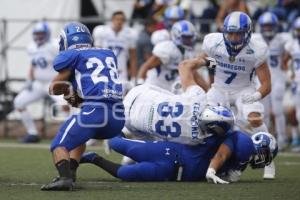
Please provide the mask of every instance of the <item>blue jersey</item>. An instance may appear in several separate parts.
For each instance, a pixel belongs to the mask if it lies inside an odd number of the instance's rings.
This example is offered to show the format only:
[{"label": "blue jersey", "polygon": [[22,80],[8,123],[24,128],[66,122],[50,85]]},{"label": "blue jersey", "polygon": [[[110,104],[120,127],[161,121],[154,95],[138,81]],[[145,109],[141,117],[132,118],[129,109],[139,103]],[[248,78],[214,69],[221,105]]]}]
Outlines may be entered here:
[{"label": "blue jersey", "polygon": [[114,54],[111,50],[98,48],[83,48],[79,49],[75,49],[63,51],[55,58],[53,65],[55,70],[58,71],[65,69],[70,69],[73,73],[70,81],[72,84],[73,88],[77,90],[77,91],[85,101],[89,101],[108,100],[113,102],[117,102],[122,100],[122,85],[118,78],[117,64],[117,60]]}]

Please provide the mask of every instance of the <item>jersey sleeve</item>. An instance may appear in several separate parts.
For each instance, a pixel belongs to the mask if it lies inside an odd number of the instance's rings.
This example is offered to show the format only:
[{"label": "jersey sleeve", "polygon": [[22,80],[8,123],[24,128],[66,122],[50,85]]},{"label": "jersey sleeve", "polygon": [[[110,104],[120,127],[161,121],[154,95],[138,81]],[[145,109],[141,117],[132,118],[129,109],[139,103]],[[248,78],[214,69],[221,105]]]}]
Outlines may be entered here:
[{"label": "jersey sleeve", "polygon": [[94,46],[99,47],[103,47],[103,41],[105,33],[105,26],[101,25],[97,26],[96,26],[93,31],[92,35],[94,40]]},{"label": "jersey sleeve", "polygon": [[258,46],[256,50],[257,52],[256,57],[256,61],[254,67],[254,68],[258,68],[260,66],[265,62],[267,61],[268,53],[268,48],[266,44],[260,41],[259,40]]},{"label": "jersey sleeve", "polygon": [[152,52],[154,56],[158,57],[164,65],[165,64],[166,64],[170,62],[171,56],[171,49],[167,47],[171,46],[167,44],[169,43],[163,42],[161,42],[154,46],[154,48]]},{"label": "jersey sleeve", "polygon": [[252,140],[251,140],[250,136],[239,131],[234,131],[224,140],[223,144],[224,144],[229,148],[232,153],[232,157],[234,157],[235,158],[237,162],[242,163],[249,161],[250,157],[253,155],[255,150],[254,147]]},{"label": "jersey sleeve", "polygon": [[202,46],[202,52],[206,54],[210,57],[214,55],[213,54],[212,49],[215,42],[217,41],[218,37],[216,37],[216,34],[207,34],[204,38]]},{"label": "jersey sleeve", "polygon": [[62,52],[54,59],[53,64],[54,69],[59,72],[60,71],[64,69],[73,69],[75,65],[77,57],[75,52],[71,50],[72,51],[64,51]]},{"label": "jersey sleeve", "polygon": [[201,97],[201,98],[205,96],[205,92],[200,86],[196,85],[192,85],[191,87],[190,85],[182,95],[183,96],[188,98],[197,97]]},{"label": "jersey sleeve", "polygon": [[291,50],[293,49],[292,45],[293,47],[293,39],[289,39],[289,40],[284,46],[285,51],[289,53],[290,54],[291,54]]}]

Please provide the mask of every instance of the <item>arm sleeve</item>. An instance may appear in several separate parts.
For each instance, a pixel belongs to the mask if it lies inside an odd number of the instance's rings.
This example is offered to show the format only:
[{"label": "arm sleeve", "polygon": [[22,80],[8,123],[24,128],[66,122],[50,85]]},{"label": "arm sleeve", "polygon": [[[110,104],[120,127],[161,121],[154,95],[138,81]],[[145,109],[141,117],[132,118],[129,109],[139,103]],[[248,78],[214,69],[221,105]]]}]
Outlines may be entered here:
[{"label": "arm sleeve", "polygon": [[268,55],[268,47],[263,43],[259,43],[261,44],[257,50],[258,51],[255,64],[254,67],[254,68],[258,68],[260,66],[265,62],[266,62]]},{"label": "arm sleeve", "polygon": [[211,39],[211,35],[209,34],[205,36],[203,41],[202,48],[202,52],[208,55],[209,56],[211,56],[212,55],[211,50],[211,41],[212,43]]},{"label": "arm sleeve", "polygon": [[62,52],[54,59],[53,64],[54,69],[59,72],[60,70],[67,69],[73,69],[75,65],[76,60],[76,56],[74,52],[72,51],[66,51]]}]

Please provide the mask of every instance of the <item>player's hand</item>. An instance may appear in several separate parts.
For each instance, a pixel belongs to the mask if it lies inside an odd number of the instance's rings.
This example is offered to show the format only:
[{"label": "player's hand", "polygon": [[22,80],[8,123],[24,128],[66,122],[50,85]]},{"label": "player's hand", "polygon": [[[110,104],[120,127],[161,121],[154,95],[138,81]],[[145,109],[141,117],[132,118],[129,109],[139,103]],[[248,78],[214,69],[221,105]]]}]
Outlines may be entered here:
[{"label": "player's hand", "polygon": [[207,61],[207,65],[206,65],[208,69],[215,69],[217,65],[217,63],[215,59],[211,57],[206,57],[205,60]]},{"label": "player's hand", "polygon": [[79,106],[83,101],[84,100],[80,97],[79,96],[76,92],[72,92],[74,93],[68,95],[64,95],[64,99],[73,107],[79,107]]},{"label": "player's hand", "polygon": [[216,173],[215,169],[212,168],[208,168],[206,175],[206,178],[208,182],[213,182],[215,184],[229,184],[229,182],[223,180],[216,175]]},{"label": "player's hand", "polygon": [[257,91],[255,93],[251,94],[244,94],[242,97],[242,103],[249,104],[251,104],[261,99],[262,97],[261,93]]}]

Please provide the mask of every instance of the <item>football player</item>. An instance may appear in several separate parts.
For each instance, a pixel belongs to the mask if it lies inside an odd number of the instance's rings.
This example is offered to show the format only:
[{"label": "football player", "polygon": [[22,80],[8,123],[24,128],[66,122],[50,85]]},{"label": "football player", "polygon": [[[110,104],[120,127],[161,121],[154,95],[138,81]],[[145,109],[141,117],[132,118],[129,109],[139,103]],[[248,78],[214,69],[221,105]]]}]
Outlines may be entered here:
[{"label": "football player", "polygon": [[[185,59],[191,58],[195,55],[193,49],[195,42],[197,33],[194,26],[188,21],[182,20],[174,24],[171,31],[171,40],[167,41],[160,42],[155,45],[152,52],[153,54],[141,67],[138,74],[138,82],[141,83],[145,80],[145,83],[157,86],[166,90],[171,91],[173,83],[175,82],[178,77],[178,66],[181,61]],[[199,75],[196,80],[200,82],[200,84],[206,91],[207,87],[204,82]]]},{"label": "football player", "polygon": [[252,137],[240,131],[228,132],[226,137],[215,137],[206,138],[205,143],[194,146],[185,145],[166,141],[151,141],[131,140],[124,138],[116,137],[110,140],[110,146],[116,151],[133,159],[138,163],[127,165],[122,165],[110,161],[92,152],[84,154],[80,162],[83,163],[91,163],[101,168],[115,177],[125,181],[196,181],[207,180],[216,184],[225,184],[238,181],[242,173],[246,168],[248,164],[254,169],[262,168],[271,163],[277,153],[277,148],[275,139],[271,134],[262,132],[256,133]]},{"label": "football player", "polygon": [[112,14],[111,24],[105,25],[100,25],[94,28],[93,32],[94,44],[97,47],[108,48],[113,51],[117,58],[119,68],[118,69],[119,76],[121,81],[125,83],[130,79],[135,80],[137,73],[137,68],[136,45],[136,35],[132,29],[124,25],[126,21],[125,15],[123,11],[117,11]]},{"label": "football player", "polygon": [[[293,76],[292,76],[295,93],[295,97],[296,117],[299,125],[300,119],[300,17],[298,17],[294,23],[293,26],[293,37],[285,46],[286,54],[284,58],[284,64],[287,68],[289,60],[293,61],[292,62],[292,66]],[[298,124],[298,131],[300,131],[300,127]]]},{"label": "football player", "polygon": [[[199,56],[201,59],[211,57],[216,60],[217,63],[212,81],[213,83],[207,94],[208,105],[233,105],[237,110],[237,125],[241,124],[240,121],[250,126],[252,133],[262,132],[267,132],[267,128],[263,121],[264,106],[258,101],[270,93],[271,89],[271,83],[270,72],[266,61],[268,49],[265,43],[251,38],[252,26],[251,20],[249,16],[242,12],[232,12],[225,18],[224,22],[223,33],[212,33],[205,36],[202,47],[203,53]],[[275,176],[275,168],[273,163],[265,169],[264,178],[273,179]],[[261,86],[256,90],[253,80],[254,73],[256,74],[261,84]],[[197,59],[192,59],[185,62],[188,64],[198,65]]]},{"label": "football player", "polygon": [[85,149],[85,142],[90,139],[105,139],[113,137],[120,132],[124,124],[124,114],[122,100],[122,85],[118,77],[117,58],[111,50],[107,49],[92,48],[92,37],[87,27],[80,23],[72,22],[65,26],[60,36],[60,53],[55,59],[53,65],[58,74],[53,80],[50,86],[50,93],[54,95],[64,95],[65,99],[74,107],[80,107],[80,112],[72,116],[62,125],[53,141],[51,145],[51,152],[53,153],[54,163],[60,176],[48,184],[42,186],[40,190],[72,190],[74,182],[76,178],[76,170],[82,154]]},{"label": "football player", "polygon": [[26,129],[27,133],[25,137],[21,139],[21,142],[28,143],[35,143],[40,141],[40,137],[38,135],[38,131],[30,114],[26,109],[28,105],[32,103],[48,96],[48,90],[49,84],[54,77],[57,73],[55,71],[52,67],[52,63],[55,57],[58,53],[58,47],[57,43],[50,39],[50,30],[48,24],[45,22],[38,22],[34,27],[32,34],[34,41],[28,46],[27,50],[29,55],[31,59],[31,65],[28,78],[25,86],[23,90],[18,94],[14,100],[14,106],[16,110],[20,113],[21,119]]},{"label": "football player", "polygon": [[[260,16],[258,21],[260,28],[261,33],[254,35],[255,39],[259,40],[260,39],[264,40],[268,46],[268,50],[269,50],[267,62],[271,73],[272,92],[270,94],[270,98],[266,98],[263,102],[265,107],[271,106],[271,110],[274,116],[276,128],[277,138],[279,150],[283,149],[286,145],[287,138],[285,133],[286,131],[286,122],[284,114],[283,103],[283,99],[285,91],[286,79],[287,78],[286,73],[287,69],[283,66],[284,47],[285,43],[290,39],[289,33],[279,33],[279,23],[276,15],[270,12],[265,12]],[[265,109],[265,113],[267,116],[269,115]]]}]

